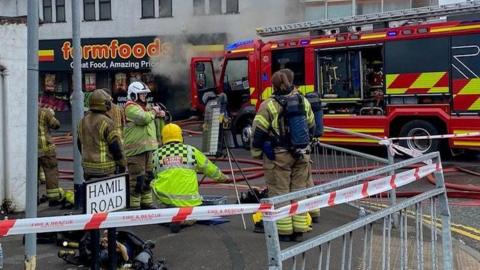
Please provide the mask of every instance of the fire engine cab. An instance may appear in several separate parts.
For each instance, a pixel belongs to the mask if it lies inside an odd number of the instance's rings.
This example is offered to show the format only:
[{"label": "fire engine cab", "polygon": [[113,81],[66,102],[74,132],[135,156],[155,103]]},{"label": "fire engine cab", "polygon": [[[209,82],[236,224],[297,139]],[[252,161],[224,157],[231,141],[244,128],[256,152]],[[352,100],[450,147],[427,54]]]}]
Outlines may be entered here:
[{"label": "fire engine cab", "polygon": [[[244,40],[227,45],[218,84],[215,77],[215,70],[211,58],[191,58],[191,88],[192,108],[200,111],[204,109],[205,97],[214,94],[225,93],[228,99],[227,108],[232,118],[232,131],[240,137],[243,144],[248,147],[253,117],[260,104],[272,94],[271,75],[282,68],[290,68],[295,74],[294,83],[303,94],[315,91],[320,94],[324,108],[324,125],[384,137],[404,137],[453,133],[480,132],[480,22],[445,21],[441,22],[424,22],[390,28],[365,31],[358,27],[352,31],[352,24],[376,23],[383,18],[407,20],[424,16],[425,8],[410,13],[411,17],[393,12],[369,17],[357,16],[351,17],[350,31],[342,32],[346,23],[325,22],[285,25],[256,29],[260,36],[271,36],[323,29],[323,35],[264,41],[260,40]],[[478,11],[480,3],[476,1],[461,4],[442,6],[428,9],[428,17]],[[320,140],[328,143],[364,145],[378,144],[374,141],[327,131]],[[441,145],[441,140],[412,140],[400,141],[403,146],[423,152],[438,151]],[[480,148],[480,137],[450,139],[447,144],[452,148]]]}]

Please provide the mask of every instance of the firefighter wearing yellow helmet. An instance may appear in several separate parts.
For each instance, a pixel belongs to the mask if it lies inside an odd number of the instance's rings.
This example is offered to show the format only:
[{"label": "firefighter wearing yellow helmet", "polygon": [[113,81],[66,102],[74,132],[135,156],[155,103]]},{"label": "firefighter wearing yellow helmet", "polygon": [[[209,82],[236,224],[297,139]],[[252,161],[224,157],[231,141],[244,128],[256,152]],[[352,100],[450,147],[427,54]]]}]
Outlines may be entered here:
[{"label": "firefighter wearing yellow helmet", "polygon": [[115,127],[113,120],[106,115],[107,111],[111,110],[111,104],[112,98],[103,89],[96,89],[90,97],[89,110],[79,123],[78,132],[78,148],[82,156],[82,164],[84,171],[85,180],[104,177],[116,173],[121,173],[125,172],[126,164],[126,159],[124,153],[122,141],[120,132]]},{"label": "firefighter wearing yellow helmet", "polygon": [[[162,137],[164,145],[154,152],[153,157],[154,179],[151,184],[155,197],[163,204],[170,207],[188,207],[201,205],[202,201],[199,191],[197,179],[197,172],[202,173],[216,181],[222,182],[227,179],[218,167],[214,164],[200,151],[194,147],[183,143],[182,130],[177,124],[167,124],[162,131]],[[178,232],[180,228],[180,224],[173,223],[171,227],[172,232]]]}]

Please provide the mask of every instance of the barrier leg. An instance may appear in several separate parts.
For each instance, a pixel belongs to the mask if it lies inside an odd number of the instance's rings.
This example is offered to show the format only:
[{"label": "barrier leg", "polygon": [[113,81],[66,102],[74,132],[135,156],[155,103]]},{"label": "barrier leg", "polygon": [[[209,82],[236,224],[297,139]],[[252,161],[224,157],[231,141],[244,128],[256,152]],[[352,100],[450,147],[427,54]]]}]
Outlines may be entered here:
[{"label": "barrier leg", "polygon": [[282,262],[280,259],[280,252],[281,254],[278,232],[277,227],[275,221],[267,221],[264,219],[263,221],[266,241],[267,247],[267,251],[269,270],[282,270]]},{"label": "barrier leg", "polygon": [[100,250],[100,231],[98,230],[94,230],[90,231],[90,236],[91,241],[90,246],[91,244],[92,257],[91,266],[91,270],[100,270],[99,256]]},{"label": "barrier leg", "polygon": [[117,261],[116,242],[117,244],[116,237],[116,228],[110,228],[112,229],[108,229],[108,244],[109,264],[109,270],[116,270],[117,268]]}]

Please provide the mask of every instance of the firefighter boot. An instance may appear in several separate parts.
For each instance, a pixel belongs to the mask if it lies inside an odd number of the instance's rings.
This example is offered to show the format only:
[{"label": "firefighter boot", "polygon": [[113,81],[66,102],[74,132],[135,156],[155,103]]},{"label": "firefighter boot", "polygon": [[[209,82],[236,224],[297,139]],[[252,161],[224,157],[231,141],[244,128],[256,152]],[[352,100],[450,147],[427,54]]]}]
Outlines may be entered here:
[{"label": "firefighter boot", "polygon": [[171,233],[176,233],[180,232],[181,228],[181,223],[177,222],[173,222],[169,224],[169,226]]}]

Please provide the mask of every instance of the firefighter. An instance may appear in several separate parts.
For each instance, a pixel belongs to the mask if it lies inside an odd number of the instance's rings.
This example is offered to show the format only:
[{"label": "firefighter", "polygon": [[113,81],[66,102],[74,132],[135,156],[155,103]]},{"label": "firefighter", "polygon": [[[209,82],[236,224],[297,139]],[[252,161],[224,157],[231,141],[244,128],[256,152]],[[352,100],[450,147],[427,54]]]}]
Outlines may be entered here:
[{"label": "firefighter", "polygon": [[39,168],[43,168],[46,180],[46,188],[47,198],[49,202],[49,206],[54,206],[60,204],[64,198],[64,193],[63,189],[59,187],[58,178],[58,164],[56,156],[56,147],[51,141],[49,133],[49,129],[58,129],[60,126],[60,122],[55,117],[54,110],[40,107],[38,117],[38,160]]},{"label": "firefighter", "polygon": [[155,123],[155,119],[165,117],[165,112],[156,106],[151,108],[147,106],[147,94],[151,92],[148,86],[141,82],[132,82],[128,88],[128,100],[125,107],[126,124],[124,130],[125,151],[128,162],[128,168],[130,180],[130,208],[135,209],[149,209],[153,208],[153,203],[150,183],[153,178],[152,167],[152,152],[158,148],[157,131]]},{"label": "firefighter", "polygon": [[103,89],[97,89],[91,94],[89,104],[89,110],[79,123],[78,132],[78,148],[82,156],[82,164],[84,171],[84,176],[85,180],[89,180],[93,178],[102,178],[117,173],[121,173],[125,172],[126,162],[120,133],[115,128],[113,120],[105,114],[110,110],[112,98]]},{"label": "firefighter", "polygon": [[[112,102],[111,105],[111,109],[106,112],[106,115],[110,117],[113,120],[114,124],[114,128],[120,133],[122,140],[123,138],[123,129],[125,125],[125,115],[124,111],[122,107]],[[103,88],[102,90],[103,90],[111,96],[112,96],[111,90],[107,88]]]},{"label": "firefighter", "polygon": [[[294,83],[294,73],[292,70],[288,69],[282,69],[281,72],[285,73],[289,81],[293,86],[295,91],[299,93],[299,89],[297,87]],[[308,212],[311,217],[312,223],[319,223],[320,211],[320,209],[314,209]],[[309,167],[309,179],[307,184],[307,188],[309,188],[315,186],[313,179],[312,170],[312,162],[310,162]],[[318,140],[319,138],[314,137],[314,140]],[[319,128],[318,125],[316,125],[316,128]],[[324,119],[318,119],[321,121]]]},{"label": "firefighter", "polygon": [[[218,167],[213,164],[203,153],[194,147],[183,143],[182,129],[176,124],[167,124],[162,131],[162,136],[164,145],[154,152],[153,157],[153,164],[155,177],[151,185],[154,193],[158,201],[167,207],[189,207],[201,205],[202,201],[198,188],[197,176],[197,172],[202,173],[218,182],[225,182],[227,178]],[[170,226],[171,232],[177,233],[180,229],[181,223],[172,223]]]},{"label": "firefighter", "polygon": [[[313,113],[309,103],[306,98],[294,91],[293,86],[284,72],[277,71],[272,76],[273,95],[262,103],[253,121],[253,134],[251,152],[253,158],[264,160],[265,177],[270,196],[276,196],[307,188],[310,176],[310,155],[307,149],[311,143],[308,135],[309,129],[313,129],[315,125]],[[310,231],[307,222],[307,214],[304,213],[281,219],[277,221],[279,237],[281,241],[301,241],[304,232]],[[299,132],[304,132],[302,139]],[[293,106],[294,102],[299,106]],[[302,143],[297,145],[296,141]]]}]

